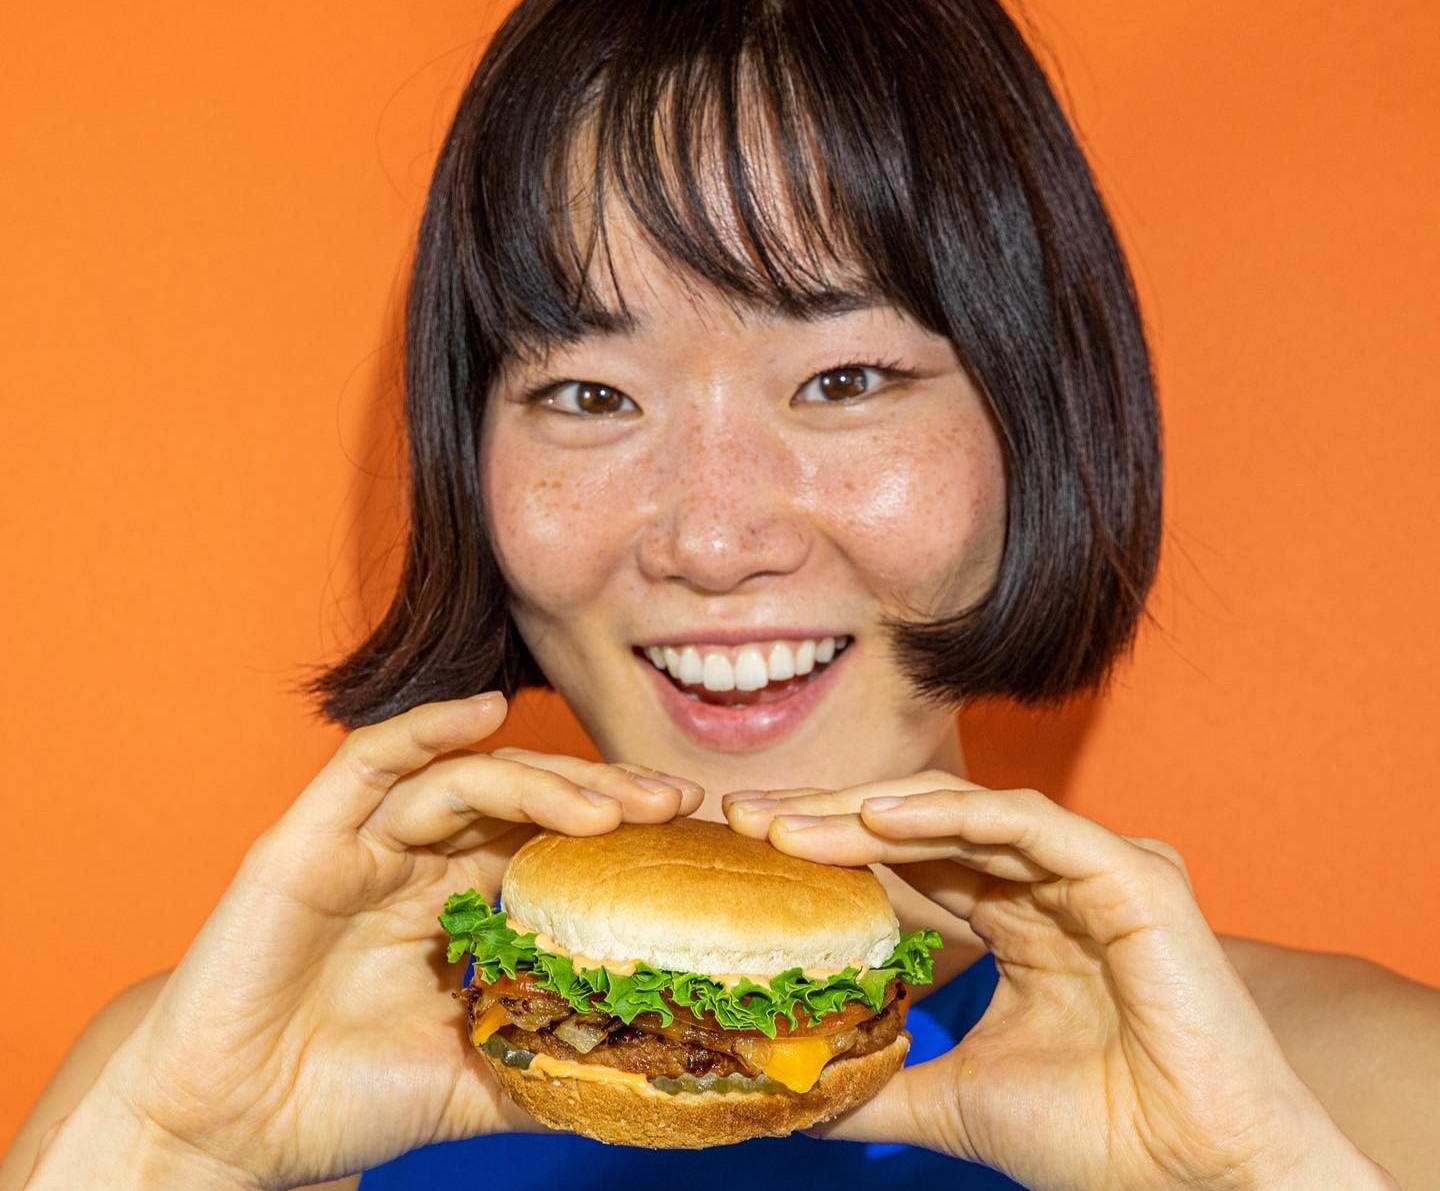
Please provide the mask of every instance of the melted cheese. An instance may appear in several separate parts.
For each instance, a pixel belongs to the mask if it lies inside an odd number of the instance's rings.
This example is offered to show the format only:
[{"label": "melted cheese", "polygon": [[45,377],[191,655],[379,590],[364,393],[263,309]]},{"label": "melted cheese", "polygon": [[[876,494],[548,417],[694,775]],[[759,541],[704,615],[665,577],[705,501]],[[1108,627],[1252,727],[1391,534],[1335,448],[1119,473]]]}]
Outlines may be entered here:
[{"label": "melted cheese", "polygon": [[758,1041],[747,1049],[746,1057],[761,1069],[762,1073],[798,1093],[808,1092],[818,1080],[824,1066],[836,1052],[833,1037],[813,1037],[807,1038]]},{"label": "melted cheese", "polygon": [[503,1005],[497,1002],[474,1023],[471,1034],[473,1044],[478,1047],[484,1044],[496,1030],[505,1024],[507,1019],[506,1013]]},{"label": "melted cheese", "polygon": [[643,1075],[594,1064],[585,1064],[556,1058],[542,1054],[535,1054],[524,1073],[528,1076],[539,1078],[566,1078],[599,1083],[615,1083],[645,1094],[662,1095]]}]

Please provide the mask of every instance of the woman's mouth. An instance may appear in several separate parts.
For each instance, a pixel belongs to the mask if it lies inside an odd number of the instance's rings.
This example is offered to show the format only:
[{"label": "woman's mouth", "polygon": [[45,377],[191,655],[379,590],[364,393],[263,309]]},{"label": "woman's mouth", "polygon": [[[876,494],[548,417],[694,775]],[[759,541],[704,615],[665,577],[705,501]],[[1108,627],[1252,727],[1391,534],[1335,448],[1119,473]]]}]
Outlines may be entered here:
[{"label": "woman's mouth", "polygon": [[642,647],[635,651],[654,675],[662,703],[676,725],[699,743],[726,751],[745,751],[776,742],[799,726],[833,683],[828,679],[852,641],[847,635],[744,642],[738,645],[702,643]]},{"label": "woman's mouth", "polygon": [[749,643],[736,647],[709,645],[652,646],[643,650],[644,656],[688,698],[710,704],[733,707],[767,703],[788,697],[820,674],[851,641],[847,636]]}]

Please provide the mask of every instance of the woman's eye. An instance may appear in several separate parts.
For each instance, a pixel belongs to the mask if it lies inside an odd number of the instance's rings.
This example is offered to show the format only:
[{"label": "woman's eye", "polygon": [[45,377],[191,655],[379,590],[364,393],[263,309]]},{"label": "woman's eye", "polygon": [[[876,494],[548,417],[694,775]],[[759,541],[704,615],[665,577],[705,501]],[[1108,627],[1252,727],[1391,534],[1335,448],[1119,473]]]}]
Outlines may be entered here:
[{"label": "woman's eye", "polygon": [[638,412],[638,407],[630,397],[618,389],[597,382],[585,381],[573,381],[556,386],[541,396],[540,403],[565,413],[586,416],[603,416]]},{"label": "woman's eye", "polygon": [[793,401],[800,403],[823,403],[840,404],[857,400],[882,384],[887,374],[877,367],[854,364],[848,364],[815,375],[798,391]]}]

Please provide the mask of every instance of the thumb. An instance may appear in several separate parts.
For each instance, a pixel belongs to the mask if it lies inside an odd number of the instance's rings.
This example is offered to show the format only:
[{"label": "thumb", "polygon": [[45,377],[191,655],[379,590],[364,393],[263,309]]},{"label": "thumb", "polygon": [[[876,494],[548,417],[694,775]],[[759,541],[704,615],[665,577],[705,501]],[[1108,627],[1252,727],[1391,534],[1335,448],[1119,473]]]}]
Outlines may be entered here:
[{"label": "thumb", "polygon": [[905,1144],[924,1148],[971,1161],[978,1161],[958,1109],[955,1080],[963,1077],[964,1066],[955,1051],[924,1063],[902,1069],[869,1101],[832,1120],[805,1130],[807,1135],[826,1139]]}]

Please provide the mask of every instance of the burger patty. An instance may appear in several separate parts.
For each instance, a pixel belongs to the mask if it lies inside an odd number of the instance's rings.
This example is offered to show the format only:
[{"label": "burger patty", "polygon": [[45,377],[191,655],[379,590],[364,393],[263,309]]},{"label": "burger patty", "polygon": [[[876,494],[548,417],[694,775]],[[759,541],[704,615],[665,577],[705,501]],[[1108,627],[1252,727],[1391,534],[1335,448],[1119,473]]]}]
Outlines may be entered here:
[{"label": "burger patty", "polygon": [[[496,1031],[513,1047],[573,1062],[597,1064],[650,1077],[757,1075],[759,1071],[734,1050],[737,1043],[757,1036],[736,1031],[716,1032],[677,1022],[660,1033],[658,1024],[647,1030],[644,1014],[631,1025],[597,1014],[575,1015],[563,998],[537,990],[498,997],[506,1006],[509,1023]],[[879,1015],[865,1019],[849,1029],[832,1036],[837,1056],[858,1057],[886,1048],[894,1041],[902,1028],[906,991],[903,985],[897,985],[894,995]],[[552,1024],[571,1016],[605,1031],[605,1038],[584,1054],[554,1034]],[[535,1021],[553,1008],[549,996],[564,1006],[564,1012],[543,1025]],[[471,1001],[472,1022],[476,1014],[476,1006],[485,1002],[483,995]],[[511,1001],[519,1012],[511,1013]]]}]

